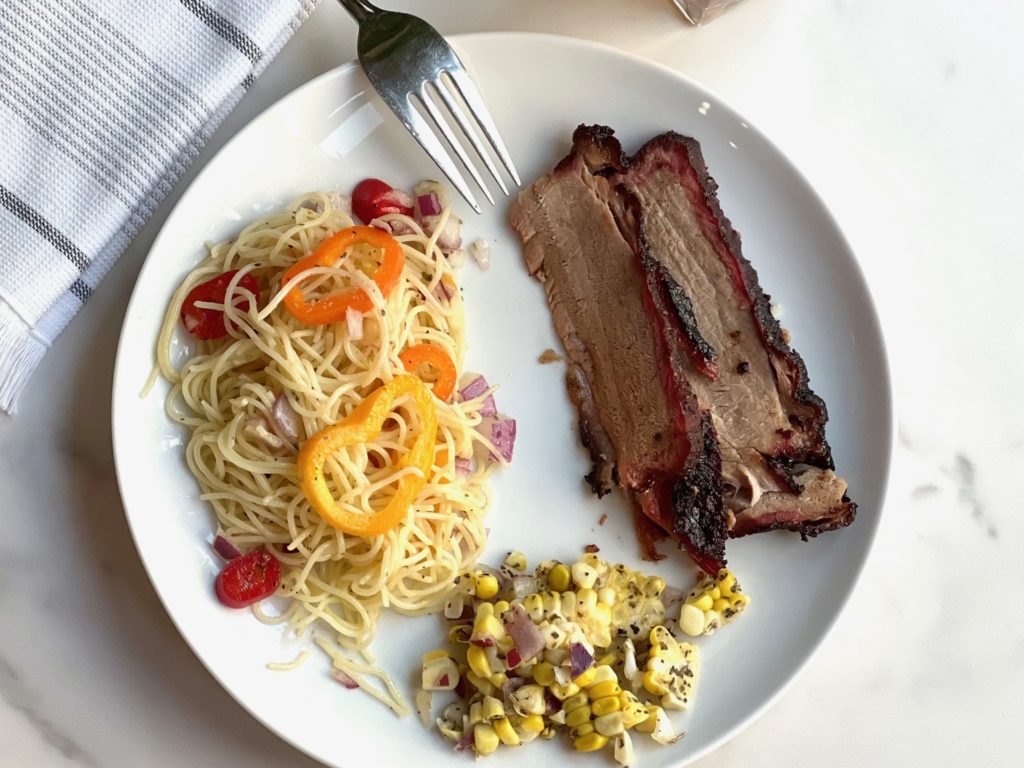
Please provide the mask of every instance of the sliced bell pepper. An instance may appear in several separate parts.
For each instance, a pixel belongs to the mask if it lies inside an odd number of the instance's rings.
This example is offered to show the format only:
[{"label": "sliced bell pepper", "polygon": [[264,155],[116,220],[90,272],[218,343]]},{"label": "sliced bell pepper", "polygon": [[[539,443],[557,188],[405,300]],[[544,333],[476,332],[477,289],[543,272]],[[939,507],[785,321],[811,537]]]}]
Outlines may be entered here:
[{"label": "sliced bell pepper", "polygon": [[[354,226],[342,230],[324,241],[315,252],[292,265],[285,273],[282,279],[282,286],[306,270],[316,267],[331,266],[352,246],[364,244],[383,250],[382,262],[371,276],[386,299],[397,284],[404,268],[404,255],[401,244],[383,230],[366,226]],[[373,309],[373,301],[363,288],[353,288],[313,301],[307,301],[300,286],[297,285],[285,295],[283,302],[288,311],[301,322],[312,325],[343,321],[349,308],[361,313]]]},{"label": "sliced bell pepper", "polygon": [[437,346],[429,344],[418,344],[408,348],[398,356],[407,372],[417,375],[421,366],[430,365],[436,370],[436,377],[432,389],[434,396],[443,401],[447,401],[454,389],[457,377],[455,365],[451,358],[444,350]]},{"label": "sliced bell pepper", "polygon": [[[401,375],[374,391],[343,420],[316,433],[301,448],[297,462],[300,487],[314,509],[331,526],[350,534],[365,536],[381,534],[400,525],[408,510],[430,475],[435,456],[437,421],[435,406],[430,393],[419,379],[410,375]],[[409,394],[420,421],[420,432],[407,452],[398,462],[397,468],[416,467],[421,474],[408,474],[398,479],[396,492],[384,508],[371,515],[356,514],[342,508],[333,497],[324,474],[324,465],[332,453],[346,446],[368,442],[378,435],[393,409],[395,400],[405,394]]]}]

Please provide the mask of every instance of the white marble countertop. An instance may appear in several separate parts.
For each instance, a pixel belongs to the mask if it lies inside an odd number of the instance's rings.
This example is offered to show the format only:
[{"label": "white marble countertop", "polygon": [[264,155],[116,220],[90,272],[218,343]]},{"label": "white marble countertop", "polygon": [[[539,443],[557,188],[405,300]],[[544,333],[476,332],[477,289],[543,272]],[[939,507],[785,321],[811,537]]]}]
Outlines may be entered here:
[{"label": "white marble countertop", "polygon": [[[553,32],[601,41],[670,65],[706,84],[771,136],[807,175],[834,211],[857,252],[880,305],[891,354],[901,424],[890,498],[868,569],[841,620],[796,685],[761,720],[699,765],[705,768],[732,766],[1020,766],[1019,723],[1024,713],[1024,618],[1015,592],[1024,583],[1024,517],[996,485],[1024,470],[1024,426],[1017,389],[1024,380],[1024,328],[1015,297],[1024,280],[1024,231],[1016,225],[1024,206],[1024,101],[1019,94],[1024,77],[1024,9],[1006,2],[936,3],[925,0],[750,0],[700,31],[683,23],[668,0],[477,0],[472,2],[409,0],[389,5],[426,15],[445,33],[506,29]],[[354,56],[354,26],[336,4],[325,2],[267,70],[47,356],[13,418],[0,418],[0,486],[4,532],[0,549],[0,767],[311,766],[315,763],[272,735],[235,704],[192,655],[167,618],[140,565],[123,516],[111,457],[109,397],[117,332],[139,267],[170,207],[213,151],[268,105],[300,83]]]}]

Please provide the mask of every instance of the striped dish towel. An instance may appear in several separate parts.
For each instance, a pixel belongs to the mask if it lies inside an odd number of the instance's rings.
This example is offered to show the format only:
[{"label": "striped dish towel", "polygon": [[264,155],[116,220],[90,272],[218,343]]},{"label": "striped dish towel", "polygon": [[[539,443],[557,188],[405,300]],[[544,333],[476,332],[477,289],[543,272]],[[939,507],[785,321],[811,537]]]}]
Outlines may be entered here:
[{"label": "striped dish towel", "polygon": [[233,106],[314,7],[313,0],[0,0],[0,409],[13,412],[19,394],[41,358]]}]

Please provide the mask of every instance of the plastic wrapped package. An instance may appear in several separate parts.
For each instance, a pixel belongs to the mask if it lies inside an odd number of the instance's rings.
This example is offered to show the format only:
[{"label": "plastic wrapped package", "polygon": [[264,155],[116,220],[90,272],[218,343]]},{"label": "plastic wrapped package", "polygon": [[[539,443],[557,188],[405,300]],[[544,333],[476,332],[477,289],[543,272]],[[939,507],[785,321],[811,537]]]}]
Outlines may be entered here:
[{"label": "plastic wrapped package", "polygon": [[696,25],[708,23],[717,17],[728,8],[740,2],[740,0],[673,0],[689,21]]}]

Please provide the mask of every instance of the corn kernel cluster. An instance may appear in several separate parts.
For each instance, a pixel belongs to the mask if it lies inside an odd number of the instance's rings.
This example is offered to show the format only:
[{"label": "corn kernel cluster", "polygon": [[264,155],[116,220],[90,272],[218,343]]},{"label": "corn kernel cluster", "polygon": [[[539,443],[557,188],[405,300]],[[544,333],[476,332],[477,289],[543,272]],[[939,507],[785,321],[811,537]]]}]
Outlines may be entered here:
[{"label": "corn kernel cluster", "polygon": [[689,592],[680,611],[679,626],[684,633],[692,637],[712,634],[723,625],[733,621],[750,603],[750,597],[743,593],[735,576],[728,568],[723,568],[714,576],[708,576],[703,579]]},{"label": "corn kernel cluster", "polygon": [[[479,755],[489,755],[502,746],[516,746],[565,732],[578,752],[597,752],[611,746],[612,757],[623,766],[635,762],[631,734],[643,734],[664,745],[678,739],[664,710],[689,708],[699,674],[698,647],[674,637],[662,597],[665,580],[601,560],[596,554],[587,553],[572,565],[548,560],[527,575],[528,561],[521,552],[511,552],[499,570],[482,569],[460,576],[445,606],[451,647],[423,655],[422,685],[425,691],[454,691],[459,697],[437,720],[438,729],[461,750],[472,749]],[[703,622],[698,635],[709,626],[707,614],[720,607],[718,622],[728,621],[749,602],[730,573],[723,570],[717,577],[700,582],[683,605],[698,608]],[[526,659],[512,636],[523,637],[525,621],[536,652]],[[708,606],[705,599],[718,590]]]}]

